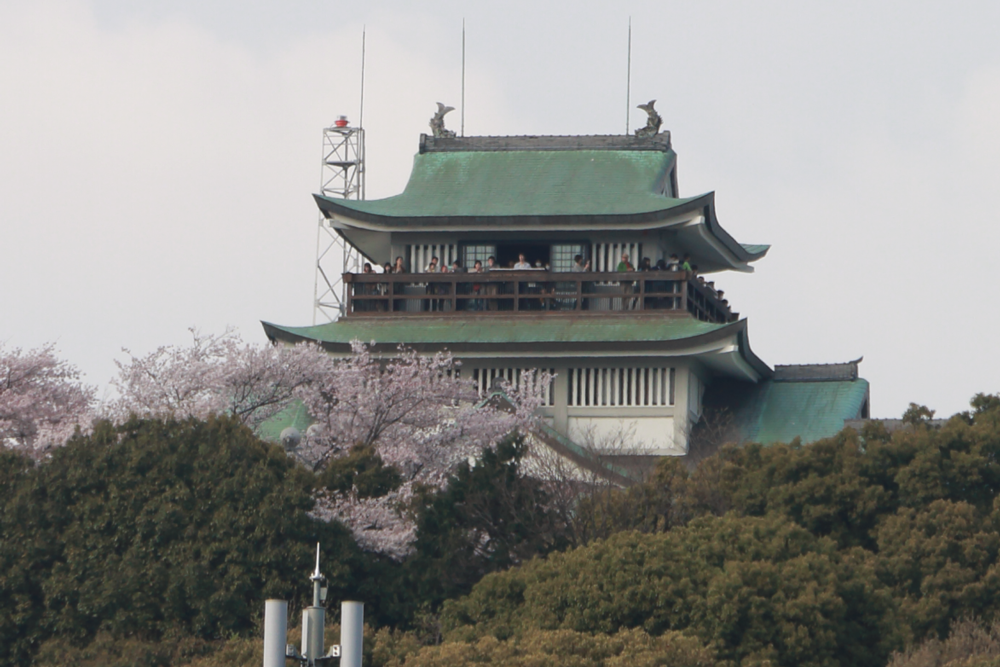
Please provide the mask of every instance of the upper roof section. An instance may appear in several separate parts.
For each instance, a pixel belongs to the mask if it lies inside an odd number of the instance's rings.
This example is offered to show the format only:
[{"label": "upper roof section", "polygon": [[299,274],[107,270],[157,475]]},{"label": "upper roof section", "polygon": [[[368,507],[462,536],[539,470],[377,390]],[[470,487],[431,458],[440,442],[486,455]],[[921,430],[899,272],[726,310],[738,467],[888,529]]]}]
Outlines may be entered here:
[{"label": "upper roof section", "polygon": [[[674,228],[691,238],[692,254],[720,255],[712,266],[750,270],[747,264],[765,255],[769,246],[739,244],[719,226],[715,216],[713,192],[690,198],[678,198],[675,155],[667,131],[651,137],[599,136],[433,137],[423,134],[407,186],[401,194],[379,200],[349,200],[315,196],[320,208],[336,229],[375,232],[424,232],[655,229]],[[716,245],[715,251],[699,252],[701,245]],[[355,245],[366,245],[360,237]]]},{"label": "upper roof section", "polygon": [[675,198],[676,190],[670,179],[677,157],[670,147],[669,135],[643,139],[625,136],[563,137],[497,137],[435,138],[422,135],[419,153],[415,157],[409,180],[402,194],[378,200],[331,200],[343,207],[375,216],[391,218],[454,218],[630,215],[671,209],[690,200]]}]

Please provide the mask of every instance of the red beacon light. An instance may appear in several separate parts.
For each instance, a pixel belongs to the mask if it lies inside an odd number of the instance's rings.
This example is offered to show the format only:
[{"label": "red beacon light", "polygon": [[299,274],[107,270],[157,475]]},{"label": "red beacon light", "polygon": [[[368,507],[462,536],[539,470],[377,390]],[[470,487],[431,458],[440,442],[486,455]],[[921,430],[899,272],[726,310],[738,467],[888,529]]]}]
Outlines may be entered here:
[{"label": "red beacon light", "polygon": [[348,121],[347,117],[342,115],[334,123],[336,127],[348,127]]}]

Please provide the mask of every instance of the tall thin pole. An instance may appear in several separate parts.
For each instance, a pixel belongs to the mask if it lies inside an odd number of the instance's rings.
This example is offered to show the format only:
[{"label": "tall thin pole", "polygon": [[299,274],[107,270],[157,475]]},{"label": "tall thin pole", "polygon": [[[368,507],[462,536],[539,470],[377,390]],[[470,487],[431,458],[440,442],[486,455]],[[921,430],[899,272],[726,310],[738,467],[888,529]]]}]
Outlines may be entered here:
[{"label": "tall thin pole", "polygon": [[359,130],[359,155],[360,163],[359,167],[360,171],[359,175],[360,179],[360,200],[366,200],[365,183],[365,148],[363,122],[364,98],[365,70],[366,42],[366,25],[363,25],[362,43],[361,76],[360,105],[358,126]]},{"label": "tall thin pole", "polygon": [[466,61],[466,37],[465,20],[463,16],[462,27],[462,70],[461,93],[461,136],[464,136],[465,106],[465,83]]},{"label": "tall thin pole", "polygon": [[629,15],[628,26],[628,45],[627,49],[628,53],[627,58],[627,79],[626,102],[626,135],[628,135],[630,130],[629,122],[630,106],[630,94],[631,72],[631,18]]},{"label": "tall thin pole", "polygon": [[363,26],[362,43],[361,71],[360,96],[360,106],[358,127],[363,128],[364,93],[365,69],[366,31],[366,26]]}]

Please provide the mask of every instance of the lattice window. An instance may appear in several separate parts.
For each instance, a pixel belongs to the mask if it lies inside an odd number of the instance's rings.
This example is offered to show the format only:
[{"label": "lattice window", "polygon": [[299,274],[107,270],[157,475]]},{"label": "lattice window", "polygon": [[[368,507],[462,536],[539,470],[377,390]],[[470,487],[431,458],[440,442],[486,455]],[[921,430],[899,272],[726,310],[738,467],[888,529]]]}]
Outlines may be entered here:
[{"label": "lattice window", "polygon": [[573,407],[657,407],[673,405],[675,372],[673,368],[576,368],[569,370],[569,385],[568,406]]},{"label": "lattice window", "polygon": [[476,244],[472,245],[466,245],[462,247],[463,261],[463,267],[470,270],[474,267],[475,260],[481,261],[484,268],[487,266],[487,258],[491,256],[496,256],[496,246],[492,244]]},{"label": "lattice window", "polygon": [[[473,368],[471,372],[471,377],[480,396],[484,398],[489,394],[491,389],[497,381],[504,381],[516,388],[520,384],[522,373],[527,369],[517,368]],[[554,405],[554,400],[551,381],[548,386],[544,388],[543,399],[543,406],[550,407]],[[539,369],[536,373],[547,370],[551,376],[555,375],[555,369]]]},{"label": "lattice window", "polygon": [[550,263],[550,267],[553,272],[564,272],[573,271],[575,266],[575,256],[582,255],[586,261],[587,253],[587,249],[585,245],[579,244],[555,244],[551,246]]}]

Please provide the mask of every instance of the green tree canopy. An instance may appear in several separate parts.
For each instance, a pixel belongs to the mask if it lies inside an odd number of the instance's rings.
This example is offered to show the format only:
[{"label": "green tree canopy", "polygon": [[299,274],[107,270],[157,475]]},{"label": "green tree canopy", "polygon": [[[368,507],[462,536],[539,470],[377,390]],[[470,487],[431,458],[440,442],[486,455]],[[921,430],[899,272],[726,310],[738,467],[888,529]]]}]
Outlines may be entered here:
[{"label": "green tree canopy", "polygon": [[0,491],[4,500],[0,517],[0,596],[6,609],[0,616],[0,664],[26,664],[34,648],[47,637],[58,635],[83,644],[101,630],[117,636],[156,638],[170,631],[211,638],[253,629],[266,597],[298,598],[304,574],[310,571],[316,542],[322,542],[327,557],[323,565],[335,596],[352,592],[349,572],[356,567],[357,552],[345,528],[310,519],[312,475],[295,467],[279,448],[261,442],[233,418],[211,418],[206,421],[132,421],[118,428],[100,423],[89,437],[79,437],[54,452],[51,461],[34,467],[8,454],[0,455]]},{"label": "green tree canopy", "polygon": [[470,641],[488,635],[504,640],[535,629],[612,634],[623,628],[640,628],[651,635],[680,630],[712,646],[721,659],[751,662],[772,660],[781,665],[881,665],[904,638],[897,625],[890,591],[876,579],[872,555],[858,548],[840,551],[831,539],[819,538],[781,516],[749,519],[730,514],[720,518],[707,517],[662,534],[621,533],[578,549],[535,560],[519,568],[485,577],[466,598],[446,603],[443,616],[447,638]]}]

